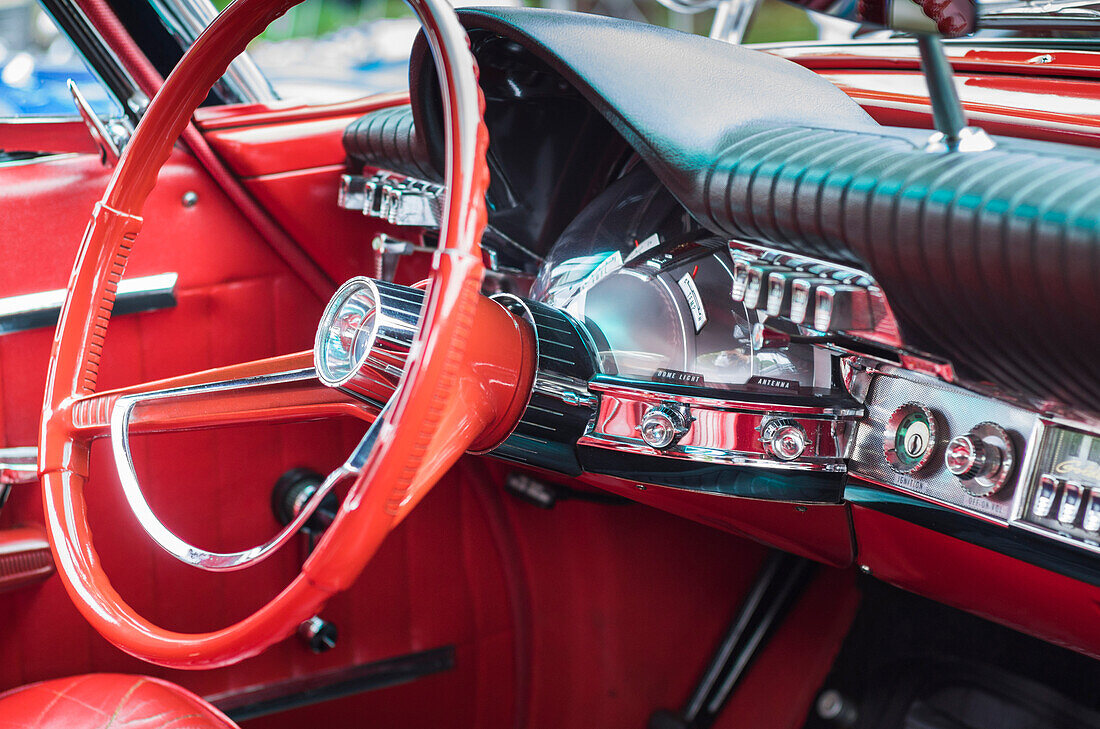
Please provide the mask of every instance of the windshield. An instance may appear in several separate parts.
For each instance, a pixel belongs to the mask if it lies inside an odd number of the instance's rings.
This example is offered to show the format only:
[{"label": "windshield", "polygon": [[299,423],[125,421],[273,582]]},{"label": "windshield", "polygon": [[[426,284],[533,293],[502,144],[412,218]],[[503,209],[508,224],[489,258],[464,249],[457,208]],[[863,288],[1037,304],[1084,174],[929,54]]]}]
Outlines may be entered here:
[{"label": "windshield", "polygon": [[[408,56],[419,26],[403,0],[307,0],[278,19],[249,46],[249,53],[235,64],[221,85],[230,89],[223,101],[270,101],[278,99],[303,103],[332,103],[374,94],[407,89]],[[899,34],[804,10],[777,0],[529,0],[490,0],[491,5],[523,4],[606,15],[656,24],[732,42],[750,44],[810,41],[890,40]],[[1051,0],[1032,5],[1018,0],[989,0],[979,5],[983,29],[977,35],[983,39],[1092,36],[1091,17],[1100,14],[1076,0]],[[150,0],[154,8],[181,45],[188,46],[228,0]],[[482,0],[456,0],[459,7],[482,4]]]}]

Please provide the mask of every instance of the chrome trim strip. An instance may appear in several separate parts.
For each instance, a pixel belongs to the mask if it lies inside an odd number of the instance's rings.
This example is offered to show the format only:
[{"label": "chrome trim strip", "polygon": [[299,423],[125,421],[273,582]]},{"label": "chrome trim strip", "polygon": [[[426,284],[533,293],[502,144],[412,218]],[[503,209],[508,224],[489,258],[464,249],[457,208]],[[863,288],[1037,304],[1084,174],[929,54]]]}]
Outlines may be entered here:
[{"label": "chrome trim strip", "polygon": [[23,447],[13,447],[0,449],[0,484],[7,485],[24,484],[36,482],[38,478],[38,450],[36,446],[27,446]]},{"label": "chrome trim strip", "polygon": [[[56,326],[65,299],[66,288],[46,291],[8,297],[0,299],[0,335],[39,328]],[[175,293],[178,277],[178,273],[165,273],[149,276],[125,279],[119,283],[113,310],[114,315],[136,313],[174,307],[177,303]]]},{"label": "chrome trim strip", "polygon": [[[600,395],[599,408],[592,423],[576,444],[634,454],[771,470],[844,473],[848,470],[844,459],[843,424],[863,414],[861,410],[746,403],[730,399],[707,398],[666,393],[605,383],[597,380],[590,383],[590,389]],[[688,409],[691,424],[683,440],[663,448],[649,447],[638,433],[644,414],[652,408],[673,403]],[[764,446],[762,428],[773,418],[789,418],[797,422],[809,435],[808,451],[794,460],[784,461],[769,456]]]},{"label": "chrome trim strip", "polygon": [[606,382],[596,379],[588,384],[591,391],[642,400],[657,404],[671,401],[705,408],[709,410],[744,413],[779,414],[800,418],[826,419],[863,417],[865,411],[861,408],[844,408],[794,405],[783,404],[779,405],[763,402],[740,401],[736,399],[737,390],[729,390],[729,397],[708,397],[670,393],[637,386],[629,386]]},{"label": "chrome trim strip", "polygon": [[160,547],[182,562],[208,571],[219,572],[239,570],[265,559],[294,536],[305,524],[327,494],[346,477],[358,474],[379,434],[386,407],[379,415],[345,463],[329,474],[291,522],[265,543],[246,550],[227,553],[210,552],[191,545],[179,538],[156,517],[145,498],[139,484],[129,444],[129,422],[135,408],[140,402],[301,381],[317,377],[313,367],[288,372],[163,390],[120,397],[112,410],[110,427],[114,460],[127,502],[144,530]]},{"label": "chrome trim strip", "polygon": [[[219,13],[210,0],[152,0],[151,4],[169,31],[180,43],[184,51],[189,48]],[[219,82],[242,103],[270,103],[280,99],[271,84],[246,51],[232,61]]]}]

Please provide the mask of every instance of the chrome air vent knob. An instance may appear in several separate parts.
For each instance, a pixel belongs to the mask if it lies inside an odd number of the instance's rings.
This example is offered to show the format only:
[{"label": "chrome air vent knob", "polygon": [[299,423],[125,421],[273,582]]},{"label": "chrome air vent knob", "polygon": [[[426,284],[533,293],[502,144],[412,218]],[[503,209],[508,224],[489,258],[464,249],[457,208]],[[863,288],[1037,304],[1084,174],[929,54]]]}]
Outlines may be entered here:
[{"label": "chrome air vent knob", "polygon": [[676,443],[688,432],[692,418],[686,408],[671,404],[663,404],[649,407],[645,412],[638,427],[642,440],[651,447],[657,449],[665,449]]},{"label": "chrome air vent knob", "polygon": [[796,419],[779,417],[766,420],[760,430],[760,440],[764,450],[769,456],[784,462],[796,460],[803,455],[809,445],[809,439],[803,426]]}]

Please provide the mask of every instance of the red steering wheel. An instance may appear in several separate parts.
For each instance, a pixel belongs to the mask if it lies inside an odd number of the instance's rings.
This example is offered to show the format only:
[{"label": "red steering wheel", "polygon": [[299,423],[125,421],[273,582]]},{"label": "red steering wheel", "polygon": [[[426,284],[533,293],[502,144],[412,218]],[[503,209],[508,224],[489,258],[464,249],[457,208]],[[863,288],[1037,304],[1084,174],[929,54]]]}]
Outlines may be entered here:
[{"label": "red steering wheel", "polygon": [[[464,451],[489,449],[505,439],[525,407],[534,378],[535,344],[531,328],[479,293],[483,272],[480,239],[486,220],[487,136],[482,115],[484,105],[465,33],[447,0],[408,0],[422,25],[438,68],[443,96],[447,147],[445,212],[438,250],[405,367],[364,380],[373,397],[352,397],[317,380],[309,351],[96,394],[98,368],[116,289],[139,230],[143,206],[174,143],[201,101],[229,64],[264,27],[300,0],[237,0],[216,19],[180,61],[146,111],[86,229],[53,345],[41,425],[39,459],[46,523],[57,566],[71,599],[97,630],[122,650],[152,663],[179,668],[208,668],[240,661],[290,634],[332,595],[350,586],[387,535]],[[98,437],[126,438],[131,433],[350,414],[372,423],[365,440],[337,475],[354,479],[336,518],[294,580],[265,606],[238,623],[213,632],[189,634],[165,630],[137,614],[115,591],[99,563],[85,515],[84,494],[91,441]],[[282,542],[276,540],[250,553],[217,556],[185,545],[175,550],[172,535],[156,535],[139,512],[139,519],[154,538],[181,559],[212,569],[237,569]]]}]

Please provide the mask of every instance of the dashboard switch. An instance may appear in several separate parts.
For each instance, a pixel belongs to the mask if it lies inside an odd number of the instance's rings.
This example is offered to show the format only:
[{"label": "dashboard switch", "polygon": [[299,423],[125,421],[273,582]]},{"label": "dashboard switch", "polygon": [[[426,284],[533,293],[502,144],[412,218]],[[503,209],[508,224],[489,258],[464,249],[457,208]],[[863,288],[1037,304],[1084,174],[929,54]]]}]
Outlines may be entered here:
[{"label": "dashboard switch", "polygon": [[797,280],[814,278],[813,274],[797,271],[774,271],[769,274],[767,284],[767,298],[766,309],[769,316],[789,318],[791,317],[794,290],[793,285]]},{"label": "dashboard switch", "polygon": [[734,302],[743,302],[744,300],[749,277],[749,269],[753,264],[752,260],[738,259],[733,260],[733,274],[731,290],[731,297]]},{"label": "dashboard switch", "polygon": [[813,327],[816,331],[828,332],[865,331],[873,329],[869,294],[865,288],[855,285],[833,283],[816,287]]},{"label": "dashboard switch", "polygon": [[1060,490],[1061,484],[1061,480],[1054,476],[1047,474],[1041,477],[1033,500],[1031,512],[1033,516],[1040,518],[1047,518],[1050,514],[1055,500]]},{"label": "dashboard switch", "polygon": [[945,450],[944,463],[947,470],[958,478],[963,489],[974,496],[987,497],[999,492],[1007,482],[1014,466],[1015,450],[1010,435],[1002,428],[991,421],[977,424],[969,433],[952,439]]},{"label": "dashboard switch", "polygon": [[771,275],[778,272],[790,272],[789,268],[780,265],[762,264],[754,264],[749,267],[747,284],[744,299],[745,307],[751,309],[764,309],[767,305],[769,293],[768,288],[768,282]]},{"label": "dashboard switch", "polygon": [[[812,305],[816,297],[816,291],[819,286],[835,284],[834,280],[822,277],[800,278],[791,281],[791,308],[790,319],[797,324],[812,324]],[[806,321],[810,314],[810,322]]]},{"label": "dashboard switch", "polygon": [[1082,528],[1086,531],[1095,533],[1100,531],[1100,490],[1091,489],[1085,502],[1084,513],[1082,520]]},{"label": "dashboard switch", "polygon": [[688,432],[692,420],[686,406],[663,404],[649,407],[644,414],[638,427],[642,440],[651,447],[657,449],[667,448],[674,444]]},{"label": "dashboard switch", "polygon": [[780,461],[792,461],[800,457],[805,451],[809,444],[809,440],[804,428],[796,420],[789,418],[776,418],[766,421],[761,428],[761,442],[766,453]]},{"label": "dashboard switch", "polygon": [[1068,526],[1073,525],[1076,520],[1078,514],[1086,491],[1082,484],[1072,481],[1066,481],[1063,488],[1062,498],[1058,511],[1058,521],[1062,524]]}]

